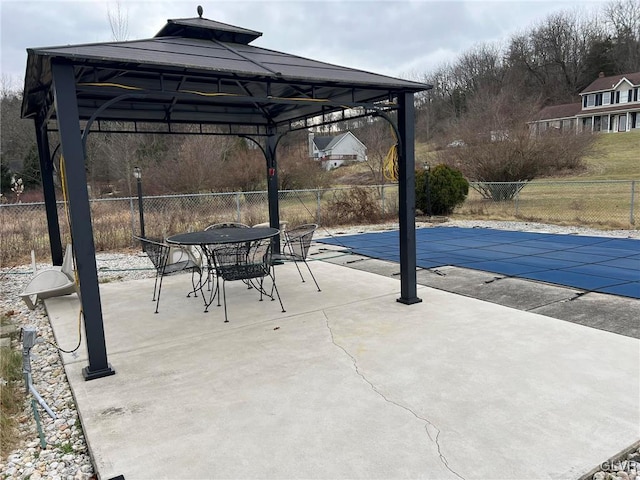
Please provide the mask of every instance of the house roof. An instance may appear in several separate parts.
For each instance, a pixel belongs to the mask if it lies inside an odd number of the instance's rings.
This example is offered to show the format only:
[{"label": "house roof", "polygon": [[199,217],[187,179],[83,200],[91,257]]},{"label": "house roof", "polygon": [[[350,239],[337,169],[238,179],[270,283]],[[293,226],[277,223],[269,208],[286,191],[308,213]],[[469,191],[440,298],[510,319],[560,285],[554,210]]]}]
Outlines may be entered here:
[{"label": "house roof", "polygon": [[98,111],[98,120],[128,121],[173,124],[182,123],[245,126],[261,129],[270,125],[291,127],[292,122],[305,122],[311,118],[354,107],[390,104],[400,92],[417,92],[429,89],[430,85],[331,64],[250,45],[262,33],[201,18],[169,20],[155,38],[133,41],[100,43],[27,49],[28,54],[22,110],[22,118],[32,118],[40,114],[55,121],[56,113],[53,100],[51,66],[53,62],[71,63],[74,68],[80,120],[87,120]]},{"label": "house roof", "polygon": [[565,104],[548,106],[543,108],[535,117],[535,121],[570,118],[571,117],[575,117],[581,110],[581,103],[571,103],[569,104]]},{"label": "house roof", "polygon": [[338,137],[332,136],[314,136],[313,141],[316,146],[319,150],[327,150],[329,146],[334,140],[334,139]]},{"label": "house roof", "polygon": [[640,111],[640,105],[637,103],[625,103],[623,104],[617,104],[613,106],[591,108],[578,112],[577,116],[581,117],[584,116],[588,116],[619,112],[620,113],[636,111]]},{"label": "house roof", "polygon": [[322,151],[332,149],[346,137],[351,136],[366,150],[366,146],[350,131],[348,131],[341,134],[334,136],[314,136],[313,139],[314,143],[318,149]]},{"label": "house roof", "polygon": [[581,92],[581,95],[589,93],[604,91],[610,90],[614,88],[624,79],[628,80],[632,85],[636,86],[640,85],[640,72],[636,72],[632,73],[628,73],[619,75],[604,77],[600,77],[595,80]]},{"label": "house roof", "polygon": [[344,138],[349,135],[350,135],[356,138],[351,132],[345,132],[335,136],[326,136],[314,137],[314,142],[316,146],[319,150],[327,150],[333,148]]}]

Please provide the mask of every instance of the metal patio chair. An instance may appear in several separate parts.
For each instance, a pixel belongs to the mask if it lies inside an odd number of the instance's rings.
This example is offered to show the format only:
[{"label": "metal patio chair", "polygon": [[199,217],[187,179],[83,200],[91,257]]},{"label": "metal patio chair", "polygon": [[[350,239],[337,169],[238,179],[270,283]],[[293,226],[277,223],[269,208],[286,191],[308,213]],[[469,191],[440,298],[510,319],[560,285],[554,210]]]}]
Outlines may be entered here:
[{"label": "metal patio chair", "polygon": [[[252,224],[252,228],[258,228],[271,227],[270,222],[262,222],[264,223],[260,223],[253,225]],[[286,221],[280,221],[279,224],[279,229],[282,234],[286,229],[287,223]]]},{"label": "metal patio chair", "polygon": [[[214,249],[216,276],[222,279],[222,290],[225,318],[225,322],[228,322],[226,298],[226,282],[240,280],[246,283],[249,287],[257,290],[260,294],[260,302],[265,295],[273,301],[277,295],[283,313],[285,310],[276,285],[275,272],[272,263],[271,237],[248,243],[245,242],[227,245]],[[263,281],[268,277],[271,281],[271,287],[268,292]]]},{"label": "metal patio chair", "polygon": [[[206,227],[204,230],[208,230],[220,228],[252,228],[248,225],[240,222],[220,222],[218,223],[212,224]],[[208,288],[211,288],[212,276],[215,275],[215,270],[209,269],[207,276]],[[216,278],[216,289],[219,290],[219,283]],[[219,299],[218,297],[218,306],[220,306]]]},{"label": "metal patio chair", "polygon": [[216,228],[250,228],[250,226],[239,222],[222,222],[218,223],[212,224],[208,226],[203,230],[208,230]]},{"label": "metal patio chair", "polygon": [[39,271],[36,270],[35,258],[32,251],[32,262],[34,275],[25,288],[20,294],[20,296],[30,310],[34,310],[38,299],[43,299],[75,293],[77,291],[75,279],[72,245],[68,244],[63,258],[63,262],[61,266],[54,266],[48,269]]},{"label": "metal patio chair", "polygon": [[155,313],[157,314],[161,295],[162,281],[164,276],[170,275],[187,271],[191,272],[192,291],[188,293],[187,297],[190,297],[192,293],[197,297],[197,291],[201,286],[201,267],[199,257],[195,257],[193,253],[189,249],[168,244],[160,240],[134,236],[135,239],[141,242],[143,249],[155,267],[156,273],[152,301],[156,301],[156,306]]},{"label": "metal patio chair", "polygon": [[307,261],[308,252],[314,233],[318,226],[317,224],[303,224],[284,231],[284,241],[282,253],[279,257],[284,260],[293,260],[304,284],[305,280],[304,277],[298,265],[302,261],[306,266],[318,290],[321,290],[311,270]]}]

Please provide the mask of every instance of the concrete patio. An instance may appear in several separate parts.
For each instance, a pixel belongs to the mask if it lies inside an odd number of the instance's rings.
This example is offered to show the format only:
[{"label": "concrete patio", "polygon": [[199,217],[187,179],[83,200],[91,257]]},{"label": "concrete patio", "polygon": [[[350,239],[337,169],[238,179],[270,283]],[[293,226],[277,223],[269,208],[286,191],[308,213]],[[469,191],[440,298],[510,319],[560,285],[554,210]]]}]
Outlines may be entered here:
[{"label": "concrete patio", "polygon": [[[87,363],[84,344],[78,357],[64,354],[65,367],[99,477],[103,480],[122,475],[125,479],[286,478],[424,478],[505,479],[577,478],[640,438],[640,342],[636,339],[428,287],[418,287],[421,303],[410,306],[397,303],[400,286],[398,279],[322,261],[311,264],[323,291],[318,293],[311,282],[302,283],[293,264],[277,266],[277,283],[287,312],[282,313],[277,302],[262,302],[239,281],[227,284],[230,323],[224,324],[222,308],[203,313],[202,300],[184,297],[190,283],[187,274],[165,278],[159,314],[153,315],[153,279],[100,285],[108,353],[116,375],[86,382],[80,372]],[[68,344],[77,339],[78,301],[76,295],[48,299],[45,304],[58,342]],[[314,258],[335,257],[329,249]]]}]

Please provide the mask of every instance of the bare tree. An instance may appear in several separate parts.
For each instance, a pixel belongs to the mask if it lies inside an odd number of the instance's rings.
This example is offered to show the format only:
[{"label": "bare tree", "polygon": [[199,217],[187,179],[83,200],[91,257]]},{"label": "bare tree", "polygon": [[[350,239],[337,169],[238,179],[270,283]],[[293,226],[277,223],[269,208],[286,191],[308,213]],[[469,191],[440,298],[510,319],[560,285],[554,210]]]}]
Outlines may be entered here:
[{"label": "bare tree", "polygon": [[604,9],[604,17],[613,37],[612,48],[614,56],[616,60],[617,73],[628,73],[640,70],[640,2],[637,0],[615,0],[608,4]]},{"label": "bare tree", "polygon": [[109,4],[107,8],[107,15],[112,34],[112,39],[115,41],[127,41],[129,36],[128,23],[128,11],[123,11],[120,1],[116,0],[114,8]]},{"label": "bare tree", "polygon": [[527,33],[514,36],[511,40],[507,53],[508,64],[510,71],[510,81],[520,77],[520,82],[532,96],[541,96],[545,103],[570,102],[593,78],[587,78],[586,60],[593,42],[602,37],[601,30],[596,19],[588,18],[574,11],[557,13],[548,17]]},{"label": "bare tree", "polygon": [[462,140],[462,147],[450,148],[438,152],[438,161],[458,169],[471,181],[488,183],[493,182],[514,182],[511,188],[501,185],[497,187],[490,185],[480,188],[481,193],[495,200],[510,198],[527,182],[536,178],[572,169],[576,170],[582,168],[582,158],[593,151],[595,135],[576,135],[574,131],[562,132],[550,131],[540,137],[532,135],[526,123],[535,110],[534,106],[518,100],[517,91],[505,89],[496,95],[478,95],[470,102],[468,115],[460,123],[456,129],[456,136]]},{"label": "bare tree", "polygon": [[323,188],[329,186],[330,177],[327,171],[323,169],[321,163],[309,156],[309,154],[306,138],[303,138],[302,141],[280,149],[278,156],[278,177],[281,189],[286,190],[290,190],[310,188]]},{"label": "bare tree", "polygon": [[0,94],[0,124],[2,128],[2,135],[0,135],[0,150],[1,162],[7,166],[9,170],[19,172],[23,169],[24,162],[30,150],[35,149],[35,142],[33,126],[33,121],[20,118],[22,99],[22,93],[11,89],[10,85],[4,82],[4,77]]},{"label": "bare tree", "polygon": [[228,189],[226,184],[227,172],[231,165],[226,162],[232,162],[235,138],[222,136],[190,135],[176,138],[179,144],[178,148],[163,158],[157,158],[150,179],[151,185],[160,193],[192,193],[218,191],[224,191]]},{"label": "bare tree", "polygon": [[385,159],[391,147],[397,143],[393,129],[386,120],[379,118],[370,119],[366,124],[354,132],[357,137],[366,147],[366,158],[363,163],[367,167],[371,183],[378,185],[388,183],[384,173]]}]

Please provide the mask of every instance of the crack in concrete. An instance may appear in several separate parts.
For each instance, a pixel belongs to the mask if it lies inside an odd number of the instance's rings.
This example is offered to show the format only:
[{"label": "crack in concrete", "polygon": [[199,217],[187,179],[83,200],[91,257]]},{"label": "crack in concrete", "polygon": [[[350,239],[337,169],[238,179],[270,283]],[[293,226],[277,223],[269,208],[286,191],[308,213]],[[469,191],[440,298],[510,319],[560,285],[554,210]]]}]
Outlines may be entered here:
[{"label": "crack in concrete", "polygon": [[[356,373],[363,381],[369,385],[371,389],[385,401],[390,404],[394,405],[408,412],[416,418],[425,423],[425,430],[430,440],[436,445],[439,458],[443,465],[452,473],[462,480],[466,479],[449,466],[448,461],[442,452],[439,441],[440,429],[433,424],[430,420],[421,416],[410,408],[389,398],[376,387],[360,370],[355,357],[351,354],[341,345],[336,342],[334,335],[327,316],[326,312],[322,311],[324,316],[326,325],[330,335],[332,343],[341,350],[351,359]],[[435,430],[435,439],[432,435],[429,428]]]},{"label": "crack in concrete", "polygon": [[[578,299],[587,294],[591,291],[585,291],[581,292],[572,292],[572,296],[567,298],[568,297],[552,300],[548,302],[525,309],[523,311],[535,312],[535,310],[552,305],[565,303],[566,302],[571,302]],[[558,317],[553,317],[556,318]]]}]

